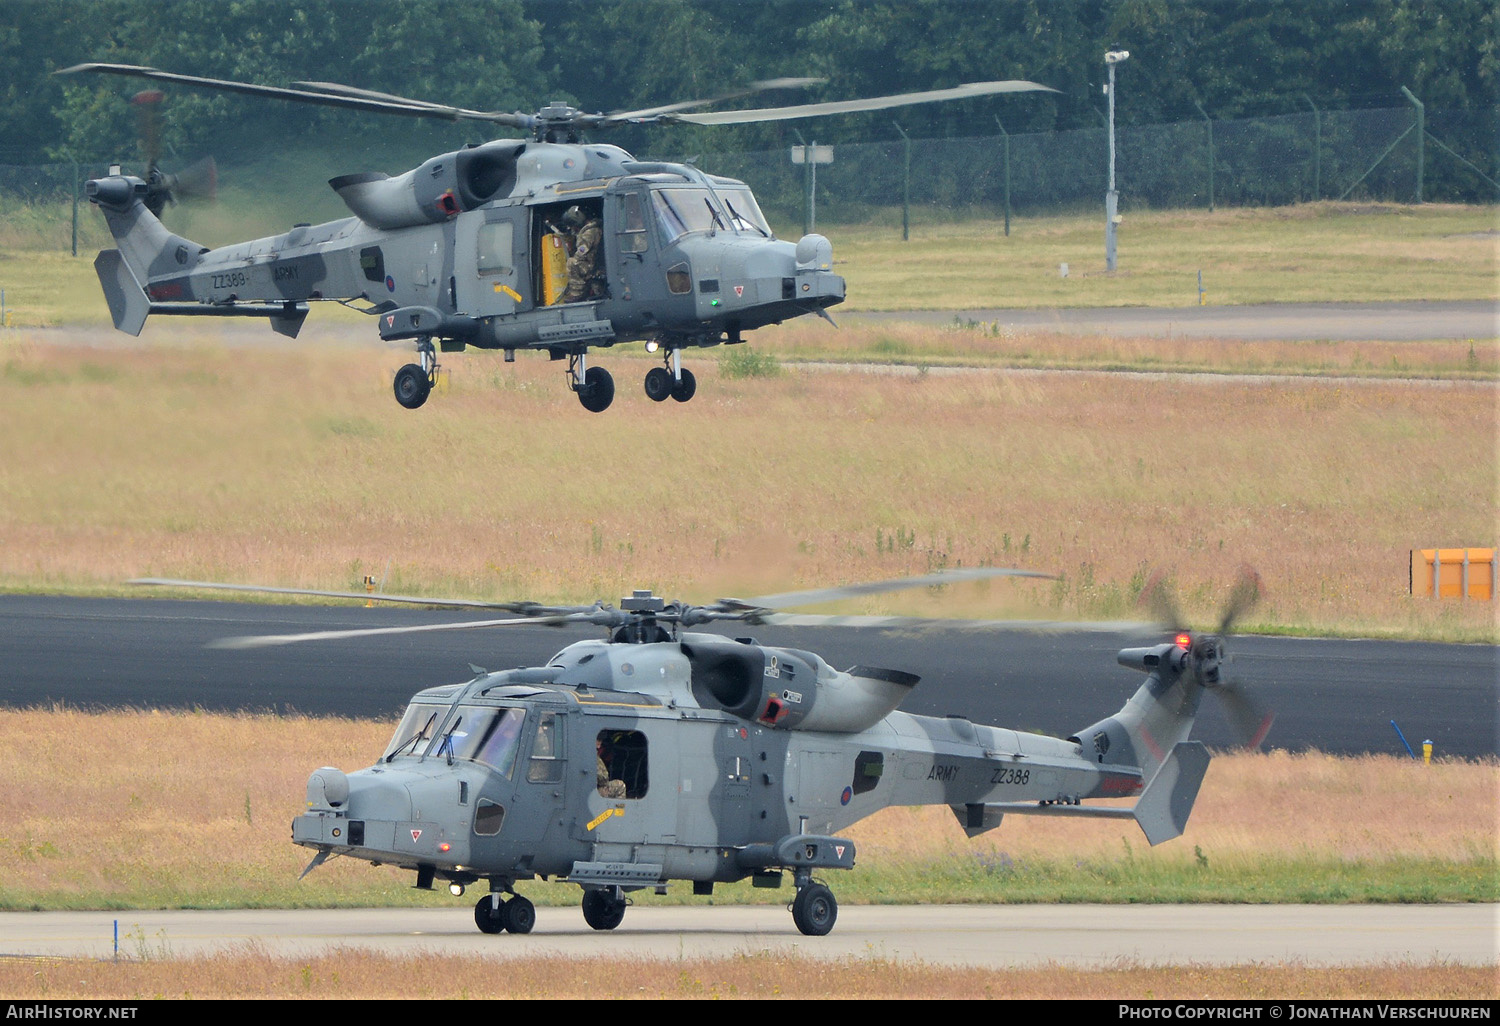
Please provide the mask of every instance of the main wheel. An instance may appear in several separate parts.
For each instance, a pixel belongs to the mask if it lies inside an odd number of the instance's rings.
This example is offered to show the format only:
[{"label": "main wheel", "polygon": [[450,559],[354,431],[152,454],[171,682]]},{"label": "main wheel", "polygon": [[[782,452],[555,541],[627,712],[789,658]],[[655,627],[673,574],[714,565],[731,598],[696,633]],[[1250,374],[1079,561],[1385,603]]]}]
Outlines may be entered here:
[{"label": "main wheel", "polygon": [[646,396],[656,402],[664,402],[672,393],[675,383],[670,372],[663,367],[656,367],[646,373],[644,385]]},{"label": "main wheel", "polygon": [[610,406],[614,397],[615,389],[612,377],[606,369],[599,367],[589,367],[586,372],[583,386],[578,391],[579,402],[589,411],[597,413],[602,412]]},{"label": "main wheel", "polygon": [[685,368],[681,372],[680,381],[674,383],[671,393],[672,398],[679,402],[686,402],[692,398],[696,391],[696,383],[695,378],[691,371]]},{"label": "main wheel", "polygon": [[587,924],[593,929],[602,931],[613,930],[622,922],[626,907],[625,901],[615,899],[609,892],[602,890],[589,890],[584,893],[582,901],[582,911]]},{"label": "main wheel", "polygon": [[536,913],[533,903],[518,894],[503,904],[501,914],[505,929],[514,934],[526,934],[531,932],[536,922]]},{"label": "main wheel", "polygon": [[498,909],[493,909],[491,897],[487,895],[477,902],[474,910],[475,922],[480,931],[487,934],[499,934],[506,928],[505,917],[505,911],[506,905],[502,904]]},{"label": "main wheel", "polygon": [[804,935],[823,936],[831,932],[837,917],[837,903],[831,890],[823,884],[811,883],[799,891],[792,905],[792,912],[795,924]]},{"label": "main wheel", "polygon": [[399,404],[408,409],[417,409],[425,403],[431,391],[431,382],[426,372],[418,364],[406,364],[396,372],[394,380],[394,395]]}]

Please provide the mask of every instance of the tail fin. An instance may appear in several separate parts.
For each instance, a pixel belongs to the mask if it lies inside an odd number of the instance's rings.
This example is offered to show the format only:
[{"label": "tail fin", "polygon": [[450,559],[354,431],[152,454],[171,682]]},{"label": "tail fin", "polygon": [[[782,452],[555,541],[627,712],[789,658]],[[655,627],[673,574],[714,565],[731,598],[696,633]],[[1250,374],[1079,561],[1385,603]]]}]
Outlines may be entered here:
[{"label": "tail fin", "polygon": [[1068,739],[1081,745],[1085,755],[1099,764],[1139,767],[1145,780],[1150,780],[1179,743],[1187,740],[1199,708],[1204,688],[1195,673],[1189,672],[1189,652],[1178,644],[1169,643],[1150,647],[1122,649],[1118,655],[1120,664],[1147,671],[1148,678],[1118,713],[1088,727]]},{"label": "tail fin", "polygon": [[[86,183],[86,195],[103,213],[116,245],[121,268],[112,259],[105,268],[95,263],[108,298],[113,288],[130,296],[129,282],[121,281],[119,276],[126,271],[134,278],[135,289],[142,292],[154,277],[169,273],[180,274],[191,270],[209,249],[170,232],[147,207],[148,185],[142,179],[116,173]],[[116,312],[116,301],[111,297],[110,304],[118,328],[129,331]],[[134,307],[128,301],[123,307]]]},{"label": "tail fin", "polygon": [[150,312],[150,302],[142,286],[118,250],[111,249],[100,252],[94,263],[115,328],[138,337]]}]

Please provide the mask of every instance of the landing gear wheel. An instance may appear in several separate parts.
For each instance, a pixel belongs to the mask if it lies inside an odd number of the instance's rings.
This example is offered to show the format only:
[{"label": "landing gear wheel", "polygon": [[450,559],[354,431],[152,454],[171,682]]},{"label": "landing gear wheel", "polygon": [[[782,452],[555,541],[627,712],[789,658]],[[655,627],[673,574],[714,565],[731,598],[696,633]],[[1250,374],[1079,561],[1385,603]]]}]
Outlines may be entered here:
[{"label": "landing gear wheel", "polygon": [[696,382],[693,373],[685,368],[680,371],[680,381],[674,383],[671,392],[671,397],[678,402],[685,403],[693,397],[696,391]]},{"label": "landing gear wheel", "polygon": [[646,396],[656,402],[664,402],[673,392],[675,383],[669,371],[663,367],[656,367],[646,373],[644,385]]},{"label": "landing gear wheel", "polygon": [[394,380],[394,395],[399,404],[408,409],[417,409],[424,404],[431,392],[431,383],[428,373],[418,364],[406,364],[396,372]]},{"label": "landing gear wheel", "polygon": [[505,917],[505,907],[504,903],[497,909],[493,908],[491,896],[487,895],[478,900],[475,906],[474,913],[476,925],[481,932],[488,934],[499,934],[506,928]]},{"label": "landing gear wheel", "polygon": [[810,936],[825,936],[833,929],[837,916],[837,903],[831,890],[823,884],[812,883],[798,891],[792,905],[792,913],[795,924],[801,933]]},{"label": "landing gear wheel", "polygon": [[586,372],[583,386],[577,390],[579,400],[585,409],[597,413],[602,412],[610,406],[614,397],[615,388],[612,377],[606,369],[599,367],[589,367]]},{"label": "landing gear wheel", "polygon": [[584,893],[582,901],[582,911],[587,924],[593,929],[603,931],[612,930],[621,924],[627,906],[625,901],[614,897],[611,892],[602,890],[589,890]]},{"label": "landing gear wheel", "polygon": [[527,934],[531,932],[536,922],[536,913],[533,903],[518,894],[503,904],[501,914],[505,929],[514,934]]}]

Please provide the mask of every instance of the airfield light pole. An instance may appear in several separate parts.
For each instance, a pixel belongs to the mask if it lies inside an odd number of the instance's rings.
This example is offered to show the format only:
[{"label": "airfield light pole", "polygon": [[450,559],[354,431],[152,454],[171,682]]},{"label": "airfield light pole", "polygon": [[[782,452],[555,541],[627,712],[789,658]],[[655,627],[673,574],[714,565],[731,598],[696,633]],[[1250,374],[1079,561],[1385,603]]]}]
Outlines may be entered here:
[{"label": "airfield light pole", "polygon": [[1105,242],[1107,271],[1113,272],[1116,268],[1116,231],[1119,220],[1118,211],[1118,196],[1115,179],[1115,135],[1114,124],[1115,102],[1115,65],[1129,58],[1129,52],[1124,50],[1112,50],[1105,53],[1104,58],[1108,73],[1108,83],[1106,87],[1108,98],[1108,190],[1106,196],[1106,223]]}]

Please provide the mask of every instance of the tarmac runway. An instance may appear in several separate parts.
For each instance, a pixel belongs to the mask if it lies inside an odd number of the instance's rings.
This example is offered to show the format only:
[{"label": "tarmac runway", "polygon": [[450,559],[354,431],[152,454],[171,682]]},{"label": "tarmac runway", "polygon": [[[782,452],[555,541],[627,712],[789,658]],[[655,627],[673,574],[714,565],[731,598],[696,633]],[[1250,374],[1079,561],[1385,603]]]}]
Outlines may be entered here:
[{"label": "tarmac runway", "polygon": [[271,910],[0,913],[0,956],[173,958],[248,947],[291,958],[334,949],[372,950],[398,956],[426,953],[495,957],[639,957],[671,961],[685,956],[730,957],[762,953],[791,953],[811,959],[900,958],[945,965],[1008,968],[1053,964],[1078,968],[1141,965],[1223,965],[1288,962],[1312,966],[1364,965],[1397,962],[1496,965],[1500,960],[1500,905],[1002,905],[841,907],[833,933],[821,938],[801,936],[781,906],[632,907],[619,929],[605,934],[588,929],[576,907],[541,907],[533,934],[481,935],[472,923],[472,892],[447,909]]},{"label": "tarmac runway", "polygon": [[846,312],[839,320],[848,324],[877,320],[902,320],[944,324],[971,321],[1032,330],[1048,330],[1068,334],[1102,334],[1123,337],[1198,337],[1252,340],[1306,340],[1411,341],[1441,339],[1494,339],[1500,336],[1500,305],[1488,300],[1463,301],[1370,303],[1300,303],[1162,308],[1132,307],[1016,309],[992,308],[957,311]]}]

